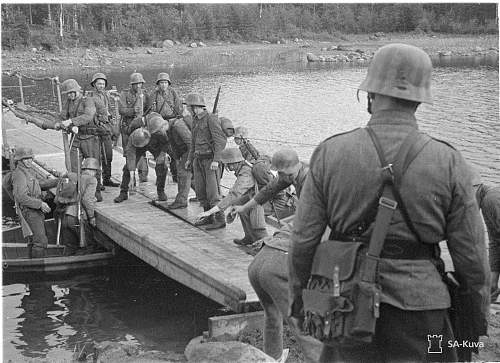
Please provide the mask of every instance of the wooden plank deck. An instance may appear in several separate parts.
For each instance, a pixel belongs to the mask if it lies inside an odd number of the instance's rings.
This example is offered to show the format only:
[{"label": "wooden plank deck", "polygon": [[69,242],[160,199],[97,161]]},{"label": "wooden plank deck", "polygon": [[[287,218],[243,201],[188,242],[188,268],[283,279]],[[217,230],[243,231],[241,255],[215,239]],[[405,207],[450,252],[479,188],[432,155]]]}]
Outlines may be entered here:
[{"label": "wooden plank deck", "polygon": [[[156,195],[154,167],[149,169],[149,181],[138,185],[138,192],[130,196],[127,201],[117,204],[112,201],[119,194],[119,188],[107,188],[102,193],[104,201],[97,204],[96,213],[97,228],[110,237],[119,245],[171,278],[181,283],[236,312],[247,311],[249,306],[258,306],[258,299],[248,279],[247,268],[253,257],[246,252],[247,248],[235,245],[231,240],[244,236],[239,220],[225,228],[208,232],[191,224],[201,209],[197,203],[190,203],[187,209],[176,210],[175,213],[164,211],[152,205],[151,201]],[[53,130],[42,130],[32,125],[27,125],[9,113],[5,113],[2,120],[5,124],[7,142],[11,145],[32,147],[38,161],[44,162],[49,169],[64,170],[64,159],[61,134]],[[125,159],[115,149],[112,168],[113,178],[117,181],[121,181],[121,172]],[[177,186],[168,176],[166,191],[171,203],[175,197]],[[227,175],[222,184],[229,185],[234,177]],[[273,234],[274,228],[269,227],[268,232]]]}]

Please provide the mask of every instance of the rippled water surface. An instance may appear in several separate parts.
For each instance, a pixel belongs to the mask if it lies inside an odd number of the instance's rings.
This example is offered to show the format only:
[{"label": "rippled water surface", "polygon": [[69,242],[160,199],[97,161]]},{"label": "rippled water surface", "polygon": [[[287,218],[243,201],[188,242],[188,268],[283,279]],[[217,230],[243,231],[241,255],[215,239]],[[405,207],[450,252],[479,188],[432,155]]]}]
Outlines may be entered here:
[{"label": "rippled water surface", "polygon": [[[90,275],[81,275],[59,281],[40,282],[33,284],[4,284],[3,296],[4,316],[4,358],[15,360],[20,357],[66,356],[71,353],[76,343],[107,340],[131,341],[148,349],[181,351],[189,338],[199,334],[206,324],[206,318],[216,313],[217,305],[156,274],[152,282],[148,276],[130,274],[124,281],[122,274],[105,273]],[[302,158],[308,159],[317,144],[331,135],[365,125],[369,118],[366,112],[366,95],[360,92],[360,103],[356,99],[356,89],[366,74],[366,68],[313,65],[283,66],[252,73],[205,74],[182,72],[183,78],[177,80],[175,68],[173,73],[174,85],[181,93],[198,92],[205,96],[208,105],[212,105],[218,86],[223,86],[218,113],[250,129],[250,138],[260,150],[271,153],[283,144],[296,148]],[[422,105],[417,112],[420,128],[436,137],[445,140],[460,150],[480,171],[485,181],[500,183],[500,140],[498,67],[471,67],[463,64],[459,67],[436,67],[433,78],[434,105]],[[49,87],[25,88],[27,103],[55,108],[55,102]],[[110,83],[121,89],[128,86],[128,73],[110,73]],[[143,70],[149,89],[160,70]],[[71,75],[62,78],[75,77],[81,82],[88,82],[92,71],[87,74]],[[5,94],[18,99],[16,91],[8,88]]]}]

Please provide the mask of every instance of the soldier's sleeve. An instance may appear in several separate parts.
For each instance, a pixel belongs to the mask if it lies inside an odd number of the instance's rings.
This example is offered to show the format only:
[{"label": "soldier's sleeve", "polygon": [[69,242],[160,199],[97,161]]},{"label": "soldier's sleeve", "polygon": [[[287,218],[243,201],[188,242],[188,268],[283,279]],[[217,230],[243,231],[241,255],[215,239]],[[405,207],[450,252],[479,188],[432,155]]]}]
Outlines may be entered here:
[{"label": "soldier's sleeve", "polygon": [[127,100],[127,93],[125,92],[120,93],[119,110],[120,115],[130,117],[134,117],[135,113],[134,107],[128,107]]},{"label": "soldier's sleeve", "polygon": [[482,208],[482,212],[484,219],[488,232],[490,243],[500,246],[500,187],[495,188],[490,188],[487,193],[483,199]]},{"label": "soldier's sleeve", "polygon": [[311,158],[311,168],[302,191],[299,205],[294,220],[288,259],[289,277],[289,289],[291,309],[292,315],[297,313],[296,307],[301,307],[301,297],[302,291],[305,287],[309,278],[314,254],[327,225],[326,201],[322,191],[323,177],[324,179],[323,161],[326,157],[324,147],[321,146],[316,149]]},{"label": "soldier's sleeve", "polygon": [[177,122],[175,122],[174,127],[182,140],[188,147],[188,149],[191,145],[192,141],[192,137],[191,132],[185,123],[182,121],[177,120]]},{"label": "soldier's sleeve", "polygon": [[13,190],[13,194],[15,199],[20,206],[22,206],[34,209],[40,209],[42,205],[42,200],[35,198],[29,196],[29,191],[26,177],[23,172],[18,172],[14,171],[12,175]]},{"label": "soldier's sleeve", "polygon": [[177,93],[173,88],[172,90],[174,102],[174,112],[176,115],[177,116],[181,116],[182,114],[183,109],[181,100]]},{"label": "soldier's sleeve", "polygon": [[191,144],[189,145],[189,149],[188,160],[192,163],[194,159],[195,147],[195,132],[194,127],[190,130],[192,130]]},{"label": "soldier's sleeve", "polygon": [[65,99],[62,105],[62,110],[59,114],[61,120],[65,120],[68,119],[67,114],[67,99]]},{"label": "soldier's sleeve", "polygon": [[251,171],[245,171],[238,176],[234,184],[231,188],[229,192],[221,201],[218,205],[221,210],[224,210],[231,206],[235,204],[237,200],[250,190],[255,187],[255,182],[251,174]]},{"label": "soldier's sleeve", "polygon": [[209,114],[208,122],[208,126],[212,137],[212,142],[211,142],[213,150],[214,156],[214,161],[220,161],[220,155],[221,151],[225,148],[227,140],[226,136],[223,132],[219,122],[216,115]]},{"label": "soldier's sleeve", "polygon": [[137,155],[137,150],[135,146],[132,143],[132,139],[133,138],[129,137],[127,143],[126,152],[125,150],[126,163],[127,167],[130,172],[135,172],[135,170],[137,166],[137,158],[136,153]]},{"label": "soldier's sleeve", "polygon": [[96,113],[96,106],[93,98],[87,97],[83,102],[84,109],[84,113],[78,116],[71,119],[73,124],[76,126],[80,126],[89,124],[93,121]]},{"label": "soldier's sleeve", "polygon": [[86,213],[88,220],[96,215],[94,215],[95,210],[96,200],[95,196],[97,185],[97,181],[95,177],[85,178],[84,190],[82,194],[82,205]]},{"label": "soldier's sleeve", "polygon": [[49,179],[38,179],[41,190],[48,190],[56,187],[59,181],[59,179],[57,178],[53,178]]},{"label": "soldier's sleeve", "polygon": [[263,188],[258,192],[254,199],[257,203],[261,205],[271,200],[281,191],[289,187],[291,184],[278,177],[272,180]]},{"label": "soldier's sleeve", "polygon": [[475,196],[471,175],[465,162],[461,155],[455,150],[453,157],[453,161],[449,168],[452,172],[451,183],[452,200],[447,219],[446,235],[448,248],[452,259],[456,274],[463,290],[468,293],[472,301],[473,320],[476,325],[473,330],[479,335],[485,335],[487,330],[487,318],[489,307],[490,274],[487,262],[487,257],[483,226]]}]

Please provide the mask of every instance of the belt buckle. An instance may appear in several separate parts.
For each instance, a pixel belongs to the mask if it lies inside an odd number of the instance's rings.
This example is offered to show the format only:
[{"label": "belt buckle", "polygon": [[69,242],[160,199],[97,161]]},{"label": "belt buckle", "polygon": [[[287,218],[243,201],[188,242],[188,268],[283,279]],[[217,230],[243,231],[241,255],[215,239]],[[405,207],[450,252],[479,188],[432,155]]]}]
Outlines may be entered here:
[{"label": "belt buckle", "polygon": [[398,203],[395,201],[386,197],[384,197],[382,196],[379,200],[379,205],[383,206],[387,208],[395,210],[397,207]]}]

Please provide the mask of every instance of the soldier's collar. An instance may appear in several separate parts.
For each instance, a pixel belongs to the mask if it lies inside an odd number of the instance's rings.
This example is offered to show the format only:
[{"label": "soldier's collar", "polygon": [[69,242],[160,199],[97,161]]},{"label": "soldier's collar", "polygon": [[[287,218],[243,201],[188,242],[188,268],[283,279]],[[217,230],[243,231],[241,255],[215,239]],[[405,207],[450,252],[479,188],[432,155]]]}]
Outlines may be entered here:
[{"label": "soldier's collar", "polygon": [[368,123],[368,126],[379,124],[402,125],[406,125],[414,127],[418,129],[417,121],[413,113],[397,110],[383,110],[373,113]]}]

